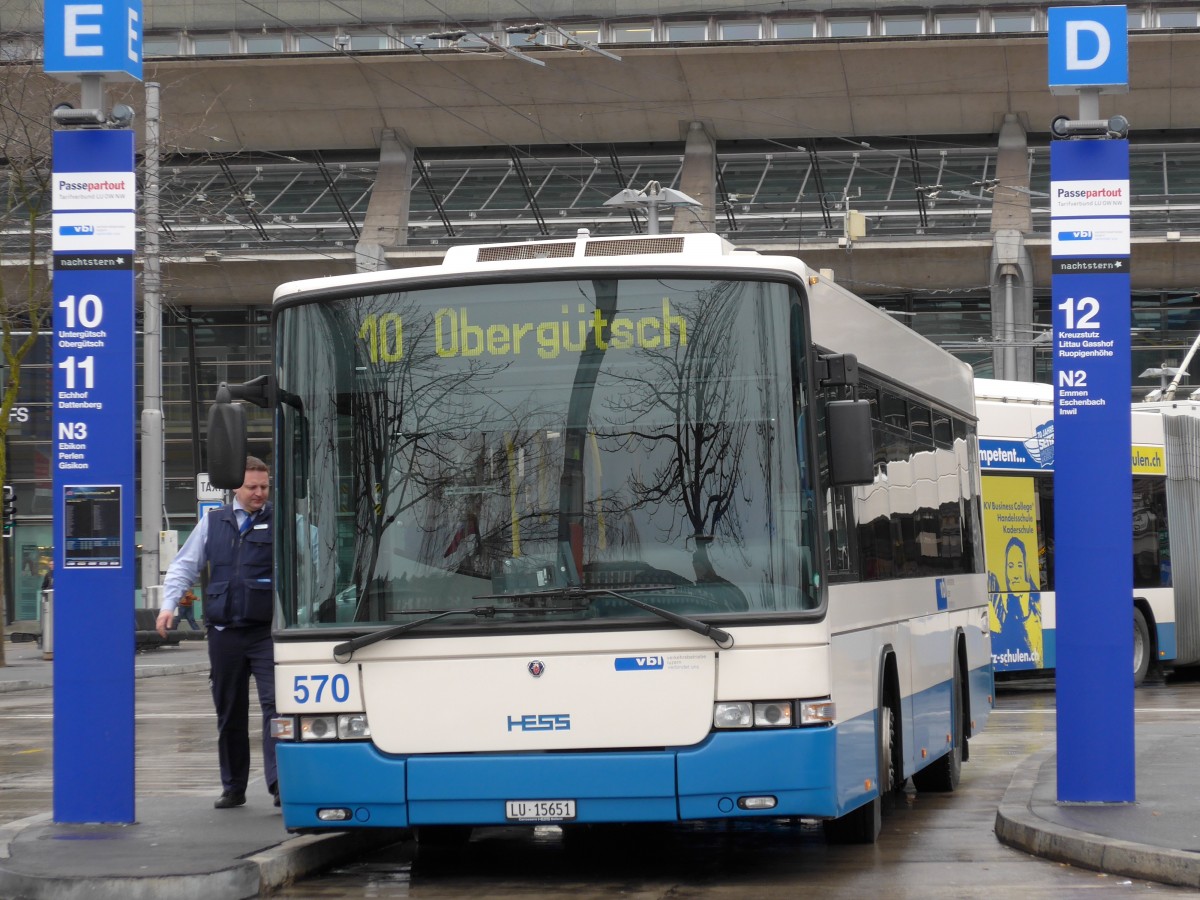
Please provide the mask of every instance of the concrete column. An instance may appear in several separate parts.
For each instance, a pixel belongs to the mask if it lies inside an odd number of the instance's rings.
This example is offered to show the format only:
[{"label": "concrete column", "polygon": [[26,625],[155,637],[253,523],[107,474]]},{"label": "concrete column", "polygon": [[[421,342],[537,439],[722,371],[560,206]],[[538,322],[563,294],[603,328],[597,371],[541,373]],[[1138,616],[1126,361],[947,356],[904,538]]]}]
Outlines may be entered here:
[{"label": "concrete column", "polygon": [[993,354],[995,377],[1008,380],[1033,381],[1033,349],[1029,344],[1035,337],[1033,325],[1033,271],[1031,259],[1022,233],[1011,229],[995,233],[990,264],[992,331],[995,347]]},{"label": "concrete column", "polygon": [[1032,229],[1031,198],[1029,191],[1028,156],[1026,134],[1016,115],[1009,113],[1005,117],[1000,130],[995,175],[996,182],[991,192],[993,201],[992,218],[993,248],[989,264],[993,340],[997,343],[992,353],[996,378],[1026,381],[1034,380],[1033,348],[1027,345],[1033,338],[1033,268],[1024,238]]},{"label": "concrete column", "polygon": [[716,160],[715,143],[701,122],[693,122],[688,125],[679,190],[699,202],[701,208],[681,207],[673,210],[674,220],[672,232],[677,233],[704,232],[715,232],[716,192]]},{"label": "concrete column", "polygon": [[1031,196],[1029,192],[1028,149],[1025,130],[1015,115],[1009,112],[1005,117],[999,133],[998,153],[995,171],[996,184],[992,192],[992,231],[1014,230],[1026,235],[1032,231]]},{"label": "concrete column", "polygon": [[386,250],[407,244],[413,163],[412,147],[400,138],[394,130],[387,129],[381,133],[380,163],[375,184],[367,207],[363,228],[355,250],[357,272],[376,271],[387,268],[385,254]]}]

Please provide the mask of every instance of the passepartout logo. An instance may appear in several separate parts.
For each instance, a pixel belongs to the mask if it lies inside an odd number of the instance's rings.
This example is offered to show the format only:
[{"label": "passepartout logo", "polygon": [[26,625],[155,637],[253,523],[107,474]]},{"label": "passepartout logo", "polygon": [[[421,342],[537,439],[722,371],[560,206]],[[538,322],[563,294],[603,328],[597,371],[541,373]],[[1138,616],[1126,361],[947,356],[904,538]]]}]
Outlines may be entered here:
[{"label": "passepartout logo", "polygon": [[136,180],[131,172],[70,172],[54,174],[52,184],[54,210],[108,210],[121,211],[134,209]]},{"label": "passepartout logo", "polygon": [[1079,216],[1129,216],[1129,182],[1124,180],[1063,180],[1053,182],[1051,186],[1051,218]]},{"label": "passepartout logo", "polygon": [[128,179],[113,179],[72,181],[60,176],[55,187],[61,192],[81,192],[87,194],[94,194],[98,192],[123,192],[128,189],[129,183]]}]

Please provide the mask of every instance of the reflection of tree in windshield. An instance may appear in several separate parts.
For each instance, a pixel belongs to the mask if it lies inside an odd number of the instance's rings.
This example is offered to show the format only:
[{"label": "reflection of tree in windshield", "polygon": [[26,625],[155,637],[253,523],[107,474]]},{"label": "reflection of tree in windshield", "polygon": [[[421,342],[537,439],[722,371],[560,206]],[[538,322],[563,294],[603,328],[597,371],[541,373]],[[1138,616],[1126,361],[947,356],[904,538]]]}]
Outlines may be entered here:
[{"label": "reflection of tree in windshield", "polygon": [[[505,365],[471,360],[464,365],[449,368],[433,349],[434,315],[395,295],[362,298],[350,306],[352,320],[366,323],[403,322],[403,334],[395,323],[391,337],[383,330],[367,335],[366,352],[376,358],[364,360],[362,347],[348,357],[356,361],[352,390],[339,398],[347,408],[340,410],[351,424],[351,472],[355,489],[354,584],[368,588],[391,573],[380,571],[381,554],[388,529],[418,507],[444,498],[448,485],[462,478],[457,458],[461,445],[446,436],[480,432],[484,422],[484,406],[475,399]],[[384,592],[364,590],[361,596],[372,605],[361,602],[354,618],[361,620],[384,620]],[[391,350],[391,357],[374,349]]]},{"label": "reflection of tree in windshield", "polygon": [[741,524],[736,513],[735,500],[749,425],[745,422],[746,383],[733,377],[737,366],[731,338],[736,332],[740,285],[722,282],[696,293],[690,304],[677,294],[672,298],[687,324],[687,341],[679,340],[668,350],[640,351],[644,367],[635,373],[624,370],[614,377],[622,384],[609,401],[613,422],[631,423],[614,427],[611,432],[625,451],[636,457],[657,461],[647,475],[636,474],[630,486],[636,506],[681,505],[686,519],[671,517],[663,529],[666,542],[674,541],[686,527],[694,545],[693,564],[698,582],[721,582],[709,556],[709,546],[719,535],[741,541]]}]

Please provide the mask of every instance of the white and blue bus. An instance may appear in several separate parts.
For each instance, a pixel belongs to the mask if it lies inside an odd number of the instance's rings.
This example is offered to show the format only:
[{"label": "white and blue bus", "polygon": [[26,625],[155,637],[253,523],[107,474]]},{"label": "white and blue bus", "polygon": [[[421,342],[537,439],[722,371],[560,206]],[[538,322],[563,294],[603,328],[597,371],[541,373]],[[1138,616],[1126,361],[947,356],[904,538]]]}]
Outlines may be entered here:
[{"label": "white and blue bus", "polygon": [[[1056,666],[1056,635],[1054,532],[1054,454],[1053,387],[1048,384],[976,379],[983,490],[985,543],[989,574],[993,662],[997,674],[1051,672]],[[1141,684],[1154,666],[1164,671],[1200,662],[1200,588],[1198,567],[1196,510],[1200,494],[1200,403],[1189,401],[1134,404],[1131,419],[1131,470],[1133,546],[1132,624],[1134,684]]]},{"label": "white and blue bus", "polygon": [[874,842],[883,809],[911,776],[919,790],[954,790],[970,737],[983,729],[993,702],[972,375],[968,367],[795,259],[744,252],[709,234],[593,239],[584,231],[574,240],[451,248],[440,265],[287,284],[274,295],[274,375],[220,392],[210,418],[210,479],[240,483],[244,435],[238,397],[276,409],[275,482],[277,525],[276,732],[284,823],[293,831],[413,826],[420,840],[460,840],[473,826],[655,822],[771,817],[819,817],[831,841]]}]

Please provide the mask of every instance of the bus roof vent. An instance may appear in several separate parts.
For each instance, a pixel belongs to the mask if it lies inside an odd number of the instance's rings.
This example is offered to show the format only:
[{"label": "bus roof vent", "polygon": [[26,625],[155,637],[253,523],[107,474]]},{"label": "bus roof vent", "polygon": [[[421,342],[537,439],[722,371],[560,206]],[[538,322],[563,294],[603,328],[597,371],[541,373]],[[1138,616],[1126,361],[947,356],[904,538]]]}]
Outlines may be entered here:
[{"label": "bus roof vent", "polygon": [[684,237],[648,237],[642,238],[615,240],[594,240],[587,243],[585,255],[590,257],[641,254],[673,254],[682,253],[684,249]]},{"label": "bus roof vent", "polygon": [[496,262],[501,261],[572,257],[575,252],[575,242],[536,242],[508,245],[492,245],[479,247],[477,262]]}]

